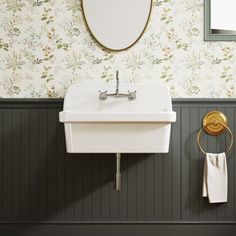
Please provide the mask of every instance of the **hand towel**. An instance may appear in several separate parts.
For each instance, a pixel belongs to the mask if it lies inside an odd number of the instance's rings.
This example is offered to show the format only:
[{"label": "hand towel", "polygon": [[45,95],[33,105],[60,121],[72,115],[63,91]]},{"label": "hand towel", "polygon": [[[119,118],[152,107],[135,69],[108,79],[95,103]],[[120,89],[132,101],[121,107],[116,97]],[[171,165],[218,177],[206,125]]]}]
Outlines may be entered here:
[{"label": "hand towel", "polygon": [[204,163],[203,184],[203,197],[208,197],[209,202],[212,203],[220,203],[227,202],[228,188],[228,178],[226,154],[225,153],[215,154],[210,153],[206,153],[205,163]]}]

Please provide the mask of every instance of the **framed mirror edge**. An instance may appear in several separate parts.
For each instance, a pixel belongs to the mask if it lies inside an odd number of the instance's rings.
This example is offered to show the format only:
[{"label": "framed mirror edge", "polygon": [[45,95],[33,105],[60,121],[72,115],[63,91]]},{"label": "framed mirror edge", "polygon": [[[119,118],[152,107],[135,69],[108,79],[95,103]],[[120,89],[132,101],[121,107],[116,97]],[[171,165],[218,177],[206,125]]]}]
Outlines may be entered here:
[{"label": "framed mirror edge", "polygon": [[81,0],[81,6],[83,18],[85,22],[85,25],[90,35],[95,41],[96,43],[106,50],[112,52],[120,52],[125,51],[129,49],[135,45],[142,37],[146,31],[147,28],[150,21],[151,14],[152,12],[153,4],[153,0],[150,0],[150,7],[148,16],[147,21],[143,30],[139,37],[131,44],[127,47],[120,49],[113,49],[106,46],[99,41],[92,32],[92,31],[89,26],[88,22],[86,18],[83,6],[83,2],[86,0]]},{"label": "framed mirror edge", "polygon": [[211,14],[210,10],[211,6],[211,0],[205,0],[204,9],[204,18],[205,16],[204,23],[204,40],[207,41],[236,41],[236,35],[220,35],[212,34],[211,31],[211,24],[210,26],[211,20]]}]

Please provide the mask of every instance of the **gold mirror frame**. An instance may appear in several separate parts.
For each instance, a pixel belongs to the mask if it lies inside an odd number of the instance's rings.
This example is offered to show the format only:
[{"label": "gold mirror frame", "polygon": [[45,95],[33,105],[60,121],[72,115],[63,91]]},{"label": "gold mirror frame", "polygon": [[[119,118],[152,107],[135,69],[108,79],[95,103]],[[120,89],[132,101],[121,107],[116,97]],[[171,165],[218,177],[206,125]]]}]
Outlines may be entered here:
[{"label": "gold mirror frame", "polygon": [[125,48],[119,49],[113,49],[106,46],[99,41],[92,32],[90,28],[87,20],[85,14],[83,4],[83,2],[87,0],[82,0],[81,1],[82,14],[85,22],[85,24],[87,29],[92,37],[96,42],[97,43],[105,49],[112,52],[118,52],[125,51],[129,49],[135,45],[141,38],[145,32],[147,28],[148,24],[150,20],[151,15],[153,6],[153,0],[149,0],[151,1],[149,13],[147,20],[147,21],[143,30],[140,35],[132,44]]}]

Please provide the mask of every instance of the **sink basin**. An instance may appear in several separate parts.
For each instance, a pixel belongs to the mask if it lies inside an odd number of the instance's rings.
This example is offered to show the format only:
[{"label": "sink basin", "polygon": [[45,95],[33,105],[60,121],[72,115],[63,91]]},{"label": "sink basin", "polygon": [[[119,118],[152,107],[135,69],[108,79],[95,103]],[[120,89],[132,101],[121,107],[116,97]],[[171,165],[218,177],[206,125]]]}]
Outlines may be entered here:
[{"label": "sink basin", "polygon": [[172,109],[171,99],[167,88],[160,83],[120,84],[120,91],[125,93],[129,90],[132,91],[136,90],[137,98],[131,101],[124,97],[120,98],[114,97],[110,97],[104,101],[99,101],[99,90],[103,91],[114,92],[114,84],[108,84],[100,82],[83,82],[72,85],[67,92],[64,101],[64,109],[59,113],[60,122],[64,122],[65,130],[66,144],[67,152],[72,153],[165,153],[169,151],[169,144],[171,128],[171,123],[176,122],[176,114]]}]

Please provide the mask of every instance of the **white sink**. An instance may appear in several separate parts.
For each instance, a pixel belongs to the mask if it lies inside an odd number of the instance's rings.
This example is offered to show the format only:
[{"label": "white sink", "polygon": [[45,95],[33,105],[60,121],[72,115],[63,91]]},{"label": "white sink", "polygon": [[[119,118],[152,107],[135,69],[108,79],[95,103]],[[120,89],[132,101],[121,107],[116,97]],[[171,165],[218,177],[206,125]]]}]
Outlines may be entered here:
[{"label": "white sink", "polygon": [[115,84],[109,84],[93,82],[82,82],[77,84],[72,85],[68,90],[64,100],[64,107],[62,112],[60,112],[60,122],[63,122],[65,126],[65,132],[67,152],[72,153],[165,153],[169,151],[169,144],[171,127],[171,123],[176,121],[176,113],[172,111],[172,105],[170,96],[168,90],[164,85],[158,83],[120,84],[120,92],[125,93],[129,90],[132,91],[136,90],[137,98],[131,102],[127,97],[118,98],[114,97],[109,97],[104,101],[99,100],[99,91],[107,90],[109,94],[115,91]]}]

